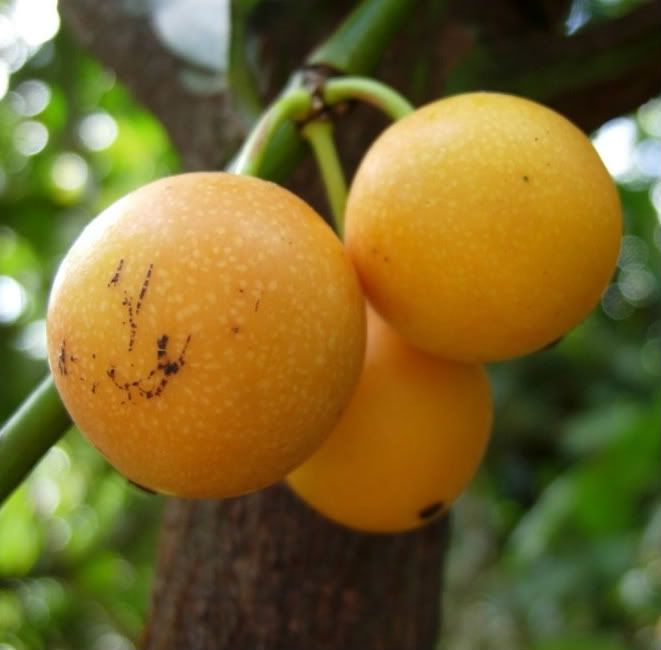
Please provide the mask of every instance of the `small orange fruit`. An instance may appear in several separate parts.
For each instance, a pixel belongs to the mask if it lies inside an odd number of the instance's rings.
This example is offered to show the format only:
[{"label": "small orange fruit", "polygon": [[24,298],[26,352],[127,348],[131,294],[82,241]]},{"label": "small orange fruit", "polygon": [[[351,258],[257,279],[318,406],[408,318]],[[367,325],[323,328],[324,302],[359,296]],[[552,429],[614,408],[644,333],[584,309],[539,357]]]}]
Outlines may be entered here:
[{"label": "small orange fruit", "polygon": [[70,250],[57,273],[50,299],[47,324],[49,361],[59,393],[77,426],[125,476],[139,484],[156,491],[190,497],[225,497],[255,490],[278,480],[313,452],[330,432],[348,400],[361,370],[365,337],[364,302],[353,270],[336,235],[306,203],[277,185],[256,179],[221,173],[193,173],[166,178],[147,185],[112,205],[88,226]]},{"label": "small orange fruit", "polygon": [[616,187],[588,138],[561,115],[541,105],[519,97],[493,93],[469,93],[433,102],[392,125],[377,139],[364,158],[351,186],[346,215],[346,242],[367,294],[379,312],[412,344],[442,358],[482,362],[509,358],[542,348],[582,321],[597,303],[614,270],[621,238],[621,212]]},{"label": "small orange fruit", "polygon": [[478,467],[489,439],[492,417],[492,404],[488,379],[482,366],[444,361],[429,356],[409,346],[373,310],[368,310],[368,340],[364,369],[355,392],[339,423],[324,444],[307,460],[287,477],[288,484],[299,497],[328,518],[351,528],[373,532],[398,532],[422,526],[444,512],[471,480]]}]

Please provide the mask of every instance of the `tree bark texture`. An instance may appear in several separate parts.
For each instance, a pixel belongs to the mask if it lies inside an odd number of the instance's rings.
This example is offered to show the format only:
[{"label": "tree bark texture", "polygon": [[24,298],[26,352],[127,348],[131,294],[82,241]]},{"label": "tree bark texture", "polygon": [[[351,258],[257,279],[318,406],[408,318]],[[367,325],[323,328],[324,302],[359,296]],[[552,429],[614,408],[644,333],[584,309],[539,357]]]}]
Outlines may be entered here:
[{"label": "tree bark texture", "polygon": [[[142,646],[147,650],[377,650],[431,650],[438,635],[442,568],[448,537],[447,519],[418,532],[394,536],[361,535],[330,524],[298,502],[282,485],[228,502],[169,500],[164,519],[151,612]],[[448,92],[487,89],[524,94],[557,108],[586,130],[594,129],[606,120],[633,109],[658,92],[661,84],[660,0],[643,3],[626,17],[598,23],[567,37],[562,30],[570,2],[502,0],[424,0],[386,53],[375,76],[388,82],[419,104]],[[188,65],[163,48],[152,32],[147,16],[124,11],[127,3],[92,0],[61,0],[60,5],[67,26],[163,123],[179,151],[185,169],[219,168],[228,161],[245,135],[245,125],[227,92],[200,95],[181,82]],[[278,92],[286,76],[304,61],[305,54],[327,35],[353,3],[313,0],[300,12],[301,2],[259,2],[252,26],[260,67],[260,85],[266,102]],[[338,129],[341,154],[349,172],[356,166],[364,149],[386,122],[369,109],[360,108],[345,115]],[[307,162],[296,171],[288,185],[321,211],[326,209],[314,167]]]}]

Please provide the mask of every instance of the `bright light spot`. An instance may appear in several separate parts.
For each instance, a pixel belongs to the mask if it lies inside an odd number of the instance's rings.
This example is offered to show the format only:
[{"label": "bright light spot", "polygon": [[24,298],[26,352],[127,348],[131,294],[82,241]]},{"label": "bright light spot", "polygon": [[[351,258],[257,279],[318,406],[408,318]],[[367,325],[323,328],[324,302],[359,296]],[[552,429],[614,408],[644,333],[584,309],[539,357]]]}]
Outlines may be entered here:
[{"label": "bright light spot", "polygon": [[12,22],[4,13],[0,13],[0,50],[6,49],[12,45],[16,38],[14,27]]},{"label": "bright light spot", "polygon": [[648,258],[648,243],[643,239],[635,235],[625,235],[622,239],[618,261],[618,267],[623,268],[633,265],[642,265],[646,263]]},{"label": "bright light spot", "polygon": [[620,117],[606,123],[599,129],[593,139],[593,143],[608,170],[616,179],[626,176],[632,168],[634,148],[636,143],[636,126],[634,121],[627,117]]},{"label": "bright light spot", "polygon": [[569,35],[573,34],[587,23],[590,19],[592,14],[591,9],[587,3],[583,2],[573,2],[571,6],[570,12],[565,22],[565,33]]},{"label": "bright light spot", "polygon": [[108,632],[98,637],[93,647],[94,650],[134,650],[133,644],[126,638],[114,632]]},{"label": "bright light spot", "polygon": [[661,182],[658,182],[650,188],[650,198],[651,202],[657,213],[658,220],[661,222]]},{"label": "bright light spot", "polygon": [[35,473],[49,475],[61,479],[63,474],[69,471],[71,465],[71,461],[69,455],[65,450],[58,446],[53,446],[39,464]]},{"label": "bright light spot", "polygon": [[661,99],[656,98],[647,102],[639,108],[637,116],[643,130],[652,137],[661,137]]},{"label": "bright light spot", "polygon": [[661,174],[661,140],[650,138],[646,138],[637,144],[634,151],[634,162],[637,169],[641,174],[650,178],[658,178]]},{"label": "bright light spot", "polygon": [[19,335],[15,345],[20,350],[35,359],[41,360],[47,358],[46,329],[46,321],[42,319],[33,321],[24,327]]},{"label": "bright light spot", "polygon": [[655,276],[647,269],[635,267],[628,267],[621,272],[617,284],[622,294],[626,300],[637,305],[646,302],[655,292],[657,284]]},{"label": "bright light spot", "polygon": [[27,303],[27,298],[26,293],[22,285],[13,278],[5,275],[0,275],[0,323],[5,324],[9,324],[15,322],[23,312]]},{"label": "bright light spot", "polygon": [[10,10],[16,31],[27,45],[34,48],[50,40],[57,34],[60,24],[60,20],[57,10],[57,0],[14,0]]},{"label": "bright light spot", "polygon": [[0,59],[0,100],[4,97],[8,89],[10,73],[8,64],[3,60],[5,59]]},{"label": "bright light spot", "polygon": [[61,517],[54,517],[48,522],[49,524],[47,534],[47,545],[51,551],[60,551],[65,548],[71,539],[72,535],[72,530],[70,524]]},{"label": "bright light spot", "polygon": [[17,40],[8,48],[3,51],[3,58],[8,65],[10,72],[17,72],[24,64],[27,61],[29,53],[28,48],[23,41]]},{"label": "bright light spot", "polygon": [[83,118],[78,127],[79,136],[84,146],[88,149],[94,151],[99,151],[105,149],[111,145],[117,137],[118,129],[116,122],[110,115],[104,112],[95,112]]},{"label": "bright light spot", "polygon": [[623,320],[630,316],[633,312],[633,307],[624,298],[617,284],[611,284],[604,293],[601,300],[602,309],[608,317],[614,320]]},{"label": "bright light spot", "polygon": [[654,591],[650,578],[646,571],[642,569],[631,569],[622,576],[619,582],[618,589],[621,600],[627,605],[634,608],[640,608],[646,605],[653,599]]},{"label": "bright light spot", "polygon": [[648,339],[643,346],[640,354],[642,367],[652,376],[657,376],[661,375],[661,337]]},{"label": "bright light spot", "polygon": [[50,88],[47,84],[40,80],[28,80],[21,83],[15,88],[14,92],[23,100],[18,107],[17,112],[25,116],[32,117],[42,112],[47,106],[51,98],[51,93]]},{"label": "bright light spot", "polygon": [[40,476],[34,478],[30,483],[30,494],[36,510],[41,514],[45,516],[52,515],[55,511],[60,502],[60,491],[58,485],[50,478],[44,476]]},{"label": "bright light spot", "polygon": [[82,157],[68,151],[57,156],[51,170],[51,177],[55,185],[59,188],[66,191],[76,191],[81,189],[87,181],[88,177],[88,165]]},{"label": "bright light spot", "polygon": [[17,126],[14,132],[13,137],[14,146],[16,150],[26,156],[32,156],[37,154],[43,150],[47,144],[49,135],[48,130],[45,125],[37,121],[30,120],[23,122]]}]

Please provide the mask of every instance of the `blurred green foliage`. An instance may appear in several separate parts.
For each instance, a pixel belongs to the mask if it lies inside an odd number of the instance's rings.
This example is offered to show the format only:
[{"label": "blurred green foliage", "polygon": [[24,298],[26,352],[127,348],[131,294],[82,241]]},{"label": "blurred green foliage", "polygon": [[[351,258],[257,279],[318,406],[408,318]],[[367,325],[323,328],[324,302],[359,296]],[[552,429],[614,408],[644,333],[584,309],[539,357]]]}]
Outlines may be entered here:
[{"label": "blurred green foliage", "polygon": [[[603,298],[601,308],[556,347],[522,360],[490,368],[496,397],[496,429],[487,460],[477,481],[454,510],[453,544],[447,562],[443,648],[465,650],[644,650],[658,640],[661,605],[661,501],[658,488],[660,406],[657,388],[661,371],[661,325],[659,296],[661,101],[653,100],[633,115],[608,123],[595,139],[619,183],[625,214],[625,236],[617,274]],[[0,419],[4,420],[45,373],[44,316],[49,282],[62,255],[86,222],[111,201],[152,179],[176,171],[177,160],[159,123],[137,106],[111,75],[79,51],[61,31],[52,41],[42,24],[42,39],[0,40],[10,86],[5,94],[0,66],[0,160]],[[149,597],[161,498],[140,493],[111,469],[74,429],[49,454],[0,511],[0,650],[130,650],[138,641]],[[628,3],[575,2],[576,23],[607,18]],[[7,32],[12,3],[0,3],[0,37]]]},{"label": "blurred green foliage", "polygon": [[[112,201],[153,178],[174,172],[178,162],[161,126],[138,106],[108,71],[86,56],[61,31],[53,41],[31,47],[29,35],[12,28],[13,4],[0,5],[0,53],[13,71],[6,94],[0,84],[0,162],[0,417],[3,421],[46,373],[44,316],[48,289],[59,260],[87,221]],[[0,650],[80,649],[125,650],[132,647],[143,625],[153,570],[157,531],[162,499],[139,492],[113,471],[74,429],[44,459],[26,482],[0,510]]]}]

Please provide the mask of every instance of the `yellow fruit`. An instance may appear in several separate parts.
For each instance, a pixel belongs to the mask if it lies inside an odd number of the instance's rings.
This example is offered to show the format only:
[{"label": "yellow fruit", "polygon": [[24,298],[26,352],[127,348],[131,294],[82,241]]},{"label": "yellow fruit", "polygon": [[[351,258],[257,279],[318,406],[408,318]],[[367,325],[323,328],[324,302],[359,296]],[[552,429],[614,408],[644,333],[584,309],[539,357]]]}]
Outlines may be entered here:
[{"label": "yellow fruit", "polygon": [[421,526],[444,512],[471,480],[478,467],[489,439],[492,416],[492,405],[488,380],[482,366],[450,362],[433,358],[409,346],[372,311],[368,309],[368,341],[364,368],[356,390],[338,425],[318,451],[287,477],[287,482],[297,495],[325,516],[348,527],[370,532],[397,532]]},{"label": "yellow fruit", "polygon": [[108,208],[88,226],[64,259],[55,280],[48,309],[48,352],[55,383],[74,422],[115,466],[134,482],[157,491],[191,497],[223,497],[255,490],[278,480],[314,451],[334,426],[359,376],[364,351],[365,321],[363,300],[355,275],[338,239],[312,208],[286,190],[257,179],[221,173],[195,173],[162,179],[139,189]]},{"label": "yellow fruit", "polygon": [[527,353],[549,344],[582,320],[596,304],[614,270],[621,236],[621,211],[615,186],[588,138],[565,118],[543,106],[518,97],[488,93],[471,93],[441,100],[420,109],[388,128],[368,151],[351,186],[346,215],[346,243],[369,298],[383,316],[413,344],[440,357],[466,361],[499,360]]}]

